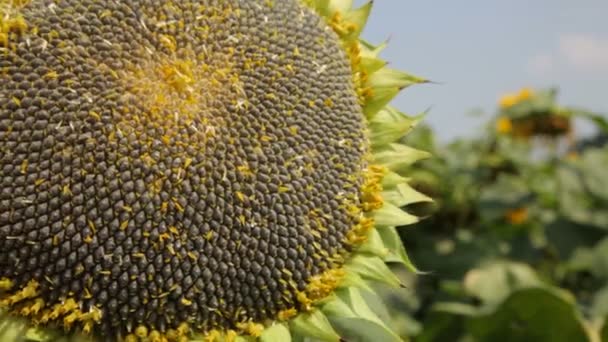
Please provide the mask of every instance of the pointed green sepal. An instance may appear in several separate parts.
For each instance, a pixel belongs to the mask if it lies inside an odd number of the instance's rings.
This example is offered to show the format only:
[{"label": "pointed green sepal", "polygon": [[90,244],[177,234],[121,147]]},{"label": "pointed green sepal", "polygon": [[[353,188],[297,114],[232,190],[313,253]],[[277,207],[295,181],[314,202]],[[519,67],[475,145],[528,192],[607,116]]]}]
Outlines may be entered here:
[{"label": "pointed green sepal", "polygon": [[330,0],[304,0],[304,3],[313,9],[321,16],[327,19],[329,19],[331,15],[330,6]]},{"label": "pointed green sepal", "polygon": [[369,256],[367,255],[359,254],[352,257],[345,266],[347,270],[359,274],[362,278],[381,282],[394,287],[399,287],[401,284],[397,277],[380,257],[376,256]]},{"label": "pointed green sepal", "polygon": [[382,239],[380,235],[376,229],[372,229],[369,233],[366,240],[358,249],[359,252],[367,253],[378,256],[384,258],[389,252],[385,246]]},{"label": "pointed green sepal", "polygon": [[373,73],[379,70],[387,65],[387,62],[383,60],[373,57],[362,57],[361,60],[360,64],[363,70],[369,74]]},{"label": "pointed green sepal", "polygon": [[[29,328],[24,335],[24,340],[31,342],[37,342],[58,341],[60,336],[57,336],[57,333],[51,333],[42,329],[36,328]],[[82,337],[82,342],[93,341],[90,339]],[[4,339],[1,340],[4,341]]]},{"label": "pointed green sepal", "polygon": [[384,227],[386,228],[377,229],[382,239],[384,244],[390,252],[387,255],[384,260],[386,262],[393,262],[402,264],[413,273],[419,274],[423,273],[418,270],[412,262],[407,254],[407,253],[400,237],[395,227]]},{"label": "pointed green sepal", "polygon": [[339,288],[347,288],[353,286],[364,290],[373,292],[373,290],[369,285],[367,281],[366,281],[362,278],[357,273],[353,272],[346,272],[346,273],[341,283]]},{"label": "pointed green sepal", "polygon": [[[297,334],[312,337],[322,341],[333,342],[340,340],[340,336],[335,332],[327,318],[321,310],[315,310],[309,313],[300,313],[297,317],[290,321],[290,328]],[[333,302],[333,299],[329,300]]]},{"label": "pointed green sepal", "polygon": [[381,52],[381,51],[385,49],[388,44],[388,40],[376,46],[364,40],[360,39],[361,55],[362,57],[371,58],[377,58]]},{"label": "pointed green sepal", "polygon": [[354,10],[350,11],[345,14],[344,19],[347,23],[356,25],[353,31],[349,33],[349,34],[345,39],[349,40],[358,38],[366,24],[373,5],[371,1],[366,4]]},{"label": "pointed green sepal", "polygon": [[19,341],[19,338],[24,335],[27,330],[26,324],[21,320],[15,319],[4,314],[0,314],[0,341]]},{"label": "pointed green sepal", "polygon": [[420,122],[423,120],[427,113],[427,111],[424,112],[415,116],[410,116],[406,114],[401,112],[395,108],[389,105],[390,106],[386,106],[385,110],[380,112],[377,116],[381,116],[384,121],[396,123],[400,122],[406,118],[411,122],[412,128],[416,126]]},{"label": "pointed green sepal", "polygon": [[393,325],[388,323],[391,322],[391,315],[388,310],[387,306],[382,297],[377,290],[373,291],[365,291],[361,290],[363,291],[359,291],[366,304],[372,312],[374,312],[378,318],[380,318],[382,322],[391,328],[393,328]]},{"label": "pointed green sepal", "polygon": [[385,189],[391,189],[402,183],[407,183],[411,180],[396,173],[391,171],[387,171],[384,175],[384,176],[382,180],[382,188]]},{"label": "pointed green sepal", "polygon": [[366,99],[365,103],[363,107],[363,111],[368,118],[371,118],[383,108],[399,93],[401,89],[397,87],[384,87],[382,88],[373,88],[371,98]]},{"label": "pointed green sepal", "polygon": [[260,342],[278,342],[276,341],[285,342],[291,342],[291,335],[287,326],[283,324],[276,324],[276,323],[271,326],[265,329],[260,338]]},{"label": "pointed green sepal", "polygon": [[401,183],[390,189],[386,190],[382,192],[382,198],[387,202],[399,207],[407,206],[407,205],[415,203],[428,202],[434,201],[429,197],[419,192],[412,188],[409,184],[405,183]]},{"label": "pointed green sepal", "polygon": [[392,143],[374,153],[375,163],[382,165],[393,171],[400,173],[415,162],[430,157],[430,153],[424,151],[418,150],[403,144]]},{"label": "pointed green sepal", "polygon": [[383,68],[370,75],[369,80],[369,84],[373,89],[386,88],[396,88],[403,89],[409,86],[416,84],[425,83],[429,81],[418,77],[395,69],[387,68]]},{"label": "pointed green sepal", "polygon": [[371,97],[366,99],[364,107],[364,112],[368,118],[373,117],[377,112],[383,108],[402,90],[410,85],[428,82],[429,81],[403,72],[398,70],[384,67],[371,74],[366,84],[371,88]]},{"label": "pointed green sepal", "polygon": [[389,328],[376,322],[365,319],[358,318],[332,317],[331,322],[344,336],[344,341],[371,341],[394,342],[401,342],[402,340],[396,333]]},{"label": "pointed green sepal", "polygon": [[234,340],[234,342],[256,342],[257,340],[255,337],[251,336],[236,336]]},{"label": "pointed green sepal", "polygon": [[398,207],[390,203],[385,202],[383,206],[379,209],[374,212],[374,220],[377,227],[402,226],[409,225],[418,222],[419,218],[406,212]]},{"label": "pointed green sepal", "polygon": [[409,132],[414,127],[418,120],[409,117],[404,114],[394,110],[391,108],[386,108],[378,113],[370,120],[369,125],[371,135],[370,136],[372,147],[377,148],[397,141]]},{"label": "pointed green sepal", "polygon": [[90,342],[93,340],[80,335],[73,338],[62,336],[60,331],[49,329],[45,329],[34,326],[25,319],[11,316],[0,310],[0,341],[21,342],[49,342],[53,341],[62,342],[67,342],[72,340],[76,340],[84,342]]},{"label": "pointed green sepal", "polygon": [[385,341],[389,342],[401,340],[369,307],[358,289],[354,288],[350,288],[339,293],[338,298],[324,305],[323,309],[336,329],[342,333],[344,340],[373,341]]}]

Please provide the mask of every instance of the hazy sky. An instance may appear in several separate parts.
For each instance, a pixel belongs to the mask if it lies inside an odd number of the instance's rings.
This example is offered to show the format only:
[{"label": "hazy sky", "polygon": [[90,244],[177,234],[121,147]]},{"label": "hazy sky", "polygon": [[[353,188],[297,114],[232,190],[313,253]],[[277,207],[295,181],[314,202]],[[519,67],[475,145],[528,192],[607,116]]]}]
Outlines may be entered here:
[{"label": "hazy sky", "polygon": [[449,1],[425,0],[377,0],[364,37],[373,42],[381,42],[390,36],[390,43],[382,56],[395,67],[443,83],[439,85],[422,85],[407,89],[392,103],[407,113],[420,112],[433,106],[427,120],[437,131],[442,141],[460,135],[471,134],[480,127],[481,119],[468,115],[472,109],[480,108],[489,113],[494,112],[496,101],[502,93],[515,91],[524,86],[541,87],[560,86],[559,102],[563,104],[583,106],[589,109],[608,113],[608,0],[520,0],[498,1],[476,0]]}]

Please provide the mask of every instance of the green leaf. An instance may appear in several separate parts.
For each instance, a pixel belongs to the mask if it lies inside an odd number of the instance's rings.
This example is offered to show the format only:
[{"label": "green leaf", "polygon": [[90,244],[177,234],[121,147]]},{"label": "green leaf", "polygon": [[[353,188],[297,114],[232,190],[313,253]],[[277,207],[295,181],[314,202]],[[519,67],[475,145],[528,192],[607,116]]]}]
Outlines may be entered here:
[{"label": "green leaf", "polygon": [[464,286],[467,292],[482,300],[485,304],[490,305],[501,302],[513,291],[521,288],[541,286],[542,284],[533,269],[524,264],[512,262],[495,262],[482,267],[470,270],[465,276],[464,281]]},{"label": "green leaf", "polygon": [[572,108],[568,108],[572,115],[581,117],[586,118],[590,120],[595,123],[596,127],[598,128],[606,134],[608,134],[608,119],[604,115],[592,112],[584,109]]},{"label": "green leaf", "polygon": [[441,302],[434,305],[432,309],[435,312],[449,313],[451,314],[474,317],[479,315],[479,308],[469,304],[454,302]]},{"label": "green leaf", "polygon": [[608,341],[608,318],[604,318],[604,323],[601,329],[600,334],[601,341]]},{"label": "green leaf", "polygon": [[599,290],[594,294],[592,302],[593,303],[590,311],[592,318],[599,318],[608,317],[608,286],[605,286]]},{"label": "green leaf", "polygon": [[[608,163],[608,149],[589,149],[584,152],[580,165],[580,170],[582,178],[586,186],[586,190],[599,201],[605,205],[604,209],[608,209],[608,176],[606,178],[605,168]],[[606,211],[608,214],[608,210],[604,210]]]},{"label": "green leaf", "polygon": [[465,317],[447,312],[432,310],[431,311],[425,321],[424,329],[421,332],[416,338],[416,341],[424,342],[457,341],[465,341],[467,340],[462,338],[463,332],[465,328]]},{"label": "green leaf", "polygon": [[510,296],[498,307],[496,311],[488,315],[475,318],[471,321],[469,327],[475,341],[536,341],[549,342],[592,341],[586,330],[576,309],[572,302],[566,300],[561,296],[553,291],[545,288],[529,288],[517,291]]},{"label": "green leaf", "polygon": [[[608,279],[608,237],[604,237],[601,241],[598,242],[592,247],[575,246],[577,247],[571,257],[567,264],[568,269],[573,272],[587,272],[599,279]],[[608,305],[606,308],[606,313],[608,316]],[[608,296],[607,298],[607,304],[608,302]]]},{"label": "green leaf", "polygon": [[608,198],[603,198],[604,196],[608,197],[608,190],[605,190],[606,177],[602,173],[603,167],[602,159],[608,162],[608,158],[601,158],[601,151],[598,159],[593,156],[583,156],[584,165],[574,164],[565,164],[560,166],[556,172],[559,186],[558,195],[562,214],[569,219],[578,223],[592,225],[604,229],[608,229],[608,210],[604,209],[608,206]]}]

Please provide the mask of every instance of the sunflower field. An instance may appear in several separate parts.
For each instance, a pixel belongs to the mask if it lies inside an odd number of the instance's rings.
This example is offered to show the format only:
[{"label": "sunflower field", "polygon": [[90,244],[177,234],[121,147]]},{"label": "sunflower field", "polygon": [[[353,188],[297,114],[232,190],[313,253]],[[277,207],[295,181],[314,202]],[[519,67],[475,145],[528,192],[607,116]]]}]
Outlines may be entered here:
[{"label": "sunflower field", "polygon": [[[558,106],[555,89],[537,91],[526,88],[500,99],[496,115],[488,122],[486,131],[478,137],[458,139],[447,144],[438,144],[430,127],[418,127],[406,140],[412,146],[432,152],[435,157],[417,164],[411,171],[415,188],[436,200],[434,204],[417,205],[414,210],[427,219],[402,231],[402,237],[411,258],[419,269],[419,275],[405,274],[411,287],[390,296],[394,316],[403,336],[409,336],[416,341],[595,341],[608,340],[608,181],[606,174],[608,164],[607,125],[602,116],[577,108]],[[596,136],[578,138],[574,126],[574,121],[586,120],[594,124]]]}]

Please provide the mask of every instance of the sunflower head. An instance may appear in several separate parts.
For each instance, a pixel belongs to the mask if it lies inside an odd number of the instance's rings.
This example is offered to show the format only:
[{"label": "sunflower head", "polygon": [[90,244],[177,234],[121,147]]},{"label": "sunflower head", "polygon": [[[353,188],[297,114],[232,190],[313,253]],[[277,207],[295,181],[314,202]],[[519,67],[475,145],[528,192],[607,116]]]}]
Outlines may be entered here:
[{"label": "sunflower head", "polygon": [[400,262],[413,269],[394,228],[418,220],[399,208],[428,198],[416,193],[401,174],[412,162],[427,156],[398,142],[418,121],[386,105],[402,88],[425,80],[388,68],[378,55],[381,49],[359,40],[372,3],[354,10],[350,1],[318,0],[257,1],[197,1],[1,0],[0,5],[0,277],[0,340],[36,339],[44,342],[66,335],[87,339],[138,341],[227,340],[243,339],[282,340],[304,337],[331,340],[356,336],[371,338],[362,327],[374,327],[375,339],[399,339],[368,307],[361,291],[370,291],[367,280],[399,285],[386,262]]},{"label": "sunflower head", "polygon": [[557,91],[554,89],[535,91],[529,88],[523,88],[517,93],[504,95],[499,101],[500,109],[499,116],[496,121],[496,131],[501,134],[506,134],[521,138],[527,139],[536,136],[555,137],[567,136],[572,133],[571,111],[556,104],[556,99]]},{"label": "sunflower head", "polygon": [[519,92],[515,93],[506,94],[501,97],[499,101],[500,108],[506,109],[528,100],[532,98],[535,94],[533,90],[528,87],[523,87]]}]

